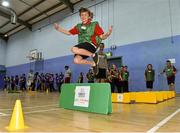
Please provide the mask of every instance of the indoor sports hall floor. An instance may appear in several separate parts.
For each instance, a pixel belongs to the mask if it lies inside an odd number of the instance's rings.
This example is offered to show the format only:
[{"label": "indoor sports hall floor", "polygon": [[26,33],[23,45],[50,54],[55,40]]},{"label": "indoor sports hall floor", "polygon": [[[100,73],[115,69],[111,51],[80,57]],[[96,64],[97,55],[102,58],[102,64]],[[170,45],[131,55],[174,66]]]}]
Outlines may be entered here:
[{"label": "indoor sports hall floor", "polygon": [[9,94],[5,92],[0,92],[0,131],[7,131],[5,127],[7,127],[9,122],[13,107],[16,99],[20,99],[22,103],[24,113],[25,123],[28,128],[24,131],[42,131],[40,132],[49,131],[82,131],[98,132],[113,131],[124,132],[128,131],[139,132],[155,131],[162,132],[180,132],[180,125],[179,127],[180,119],[180,98],[178,95],[176,98],[157,104],[125,104],[113,103],[113,113],[110,115],[103,115],[84,112],[75,111],[71,110],[66,110],[58,107],[58,103],[59,95],[58,93],[37,93],[39,92],[31,93]]}]

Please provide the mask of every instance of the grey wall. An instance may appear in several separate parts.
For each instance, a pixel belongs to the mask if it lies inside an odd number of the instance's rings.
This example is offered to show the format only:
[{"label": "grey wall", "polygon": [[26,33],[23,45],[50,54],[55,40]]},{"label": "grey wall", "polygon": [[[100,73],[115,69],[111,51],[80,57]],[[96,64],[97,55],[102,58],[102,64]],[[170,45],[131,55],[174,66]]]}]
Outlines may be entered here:
[{"label": "grey wall", "polygon": [[5,61],[6,49],[6,42],[0,38],[0,65],[5,65]]},{"label": "grey wall", "polygon": [[[169,10],[169,0],[104,0],[96,0],[92,1],[90,0],[86,0],[75,7],[76,12],[81,6],[88,7],[94,12],[95,16],[94,20],[98,20],[103,29],[107,31],[109,25],[113,25],[114,29],[113,33],[111,37],[105,41],[106,46],[109,47],[114,44],[121,46],[134,43],[139,42],[162,38],[171,36],[170,13],[172,16],[172,31],[173,35],[180,35],[180,0],[170,0],[170,6],[171,10]],[[71,14],[68,9],[63,12],[56,14],[50,18],[38,24],[34,25],[33,32],[27,30],[27,29],[20,32],[12,36],[9,41],[7,45],[6,60],[6,65],[7,67],[21,64],[28,63],[26,56],[29,50],[36,48],[43,53],[45,59],[48,59],[71,54],[70,48],[77,43],[77,37],[73,36],[66,36],[60,33],[56,32],[53,28],[52,24],[48,24],[57,21],[63,27],[69,29],[79,22],[79,18],[78,13]],[[44,27],[40,30],[36,30],[40,27]]]}]

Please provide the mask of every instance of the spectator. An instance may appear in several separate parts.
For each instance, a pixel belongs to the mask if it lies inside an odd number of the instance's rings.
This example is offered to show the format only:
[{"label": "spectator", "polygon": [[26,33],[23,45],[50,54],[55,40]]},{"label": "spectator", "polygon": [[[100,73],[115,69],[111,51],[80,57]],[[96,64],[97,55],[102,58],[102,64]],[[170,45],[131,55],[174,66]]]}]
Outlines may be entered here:
[{"label": "spectator", "polygon": [[70,66],[65,66],[65,76],[64,83],[70,83],[71,81],[72,73],[69,67]]}]

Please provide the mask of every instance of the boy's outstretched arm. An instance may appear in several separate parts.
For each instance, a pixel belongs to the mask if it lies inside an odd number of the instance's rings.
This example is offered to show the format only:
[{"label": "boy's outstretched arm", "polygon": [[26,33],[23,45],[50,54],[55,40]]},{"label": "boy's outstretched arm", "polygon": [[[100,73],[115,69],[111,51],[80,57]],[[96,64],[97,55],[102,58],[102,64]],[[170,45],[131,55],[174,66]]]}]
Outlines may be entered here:
[{"label": "boy's outstretched arm", "polygon": [[111,25],[109,28],[109,31],[106,33],[102,35],[100,35],[100,38],[103,40],[107,39],[111,34],[112,32],[113,27]]},{"label": "boy's outstretched arm", "polygon": [[54,25],[54,27],[55,29],[60,32],[67,35],[72,35],[69,31],[64,29],[57,24],[56,22]]}]

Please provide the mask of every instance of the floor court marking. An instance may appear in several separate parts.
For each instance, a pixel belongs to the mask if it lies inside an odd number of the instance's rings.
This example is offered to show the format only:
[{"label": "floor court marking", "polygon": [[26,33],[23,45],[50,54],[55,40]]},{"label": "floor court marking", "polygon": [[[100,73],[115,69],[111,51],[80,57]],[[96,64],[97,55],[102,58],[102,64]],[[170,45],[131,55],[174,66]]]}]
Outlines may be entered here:
[{"label": "floor court marking", "polygon": [[178,109],[173,113],[161,121],[156,125],[152,128],[145,133],[153,133],[157,131],[158,129],[164,125],[177,114],[180,112],[180,108]]},{"label": "floor court marking", "polygon": [[[33,111],[25,112],[22,114],[28,114],[39,113],[43,112],[54,111],[59,110],[59,108],[53,108],[51,109],[43,110],[39,110]],[[12,114],[4,114],[3,112],[2,116],[0,113],[0,117],[3,116],[10,116]]]},{"label": "floor court marking", "polygon": [[[161,127],[165,124],[177,114],[180,112],[180,108],[178,109],[173,113],[161,121],[156,125],[152,128],[145,133],[154,133],[155,132]],[[51,108],[53,109],[42,110],[38,110],[34,111],[24,112],[24,114],[28,114],[39,113],[43,112],[54,111],[59,110],[59,108]],[[12,114],[7,114],[0,112],[0,117],[3,116],[9,116]]]},{"label": "floor court marking", "polygon": [[4,116],[7,115],[7,114],[0,112],[0,116]]},{"label": "floor court marking", "polygon": [[44,110],[40,110],[34,111],[24,112],[24,114],[26,114],[39,113],[43,112],[54,111],[59,110],[59,108],[51,108],[53,109]]},{"label": "floor court marking", "polygon": [[[25,109],[30,108],[30,109],[34,108],[47,107],[53,106],[57,106],[59,104],[54,104],[50,105],[45,105],[37,106],[27,107],[23,107],[23,109]],[[5,110],[14,110],[12,109],[0,109],[0,111]]]}]

